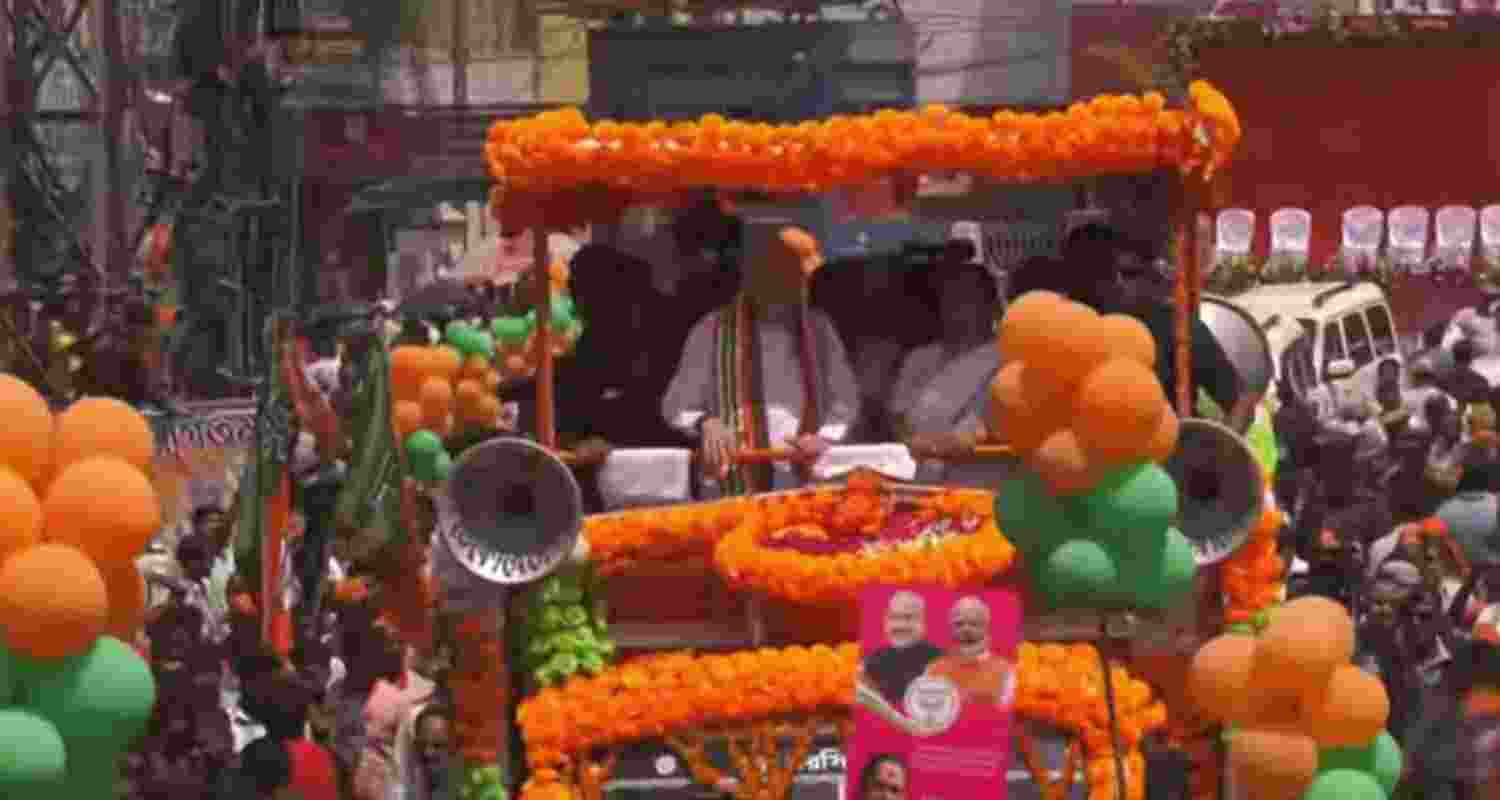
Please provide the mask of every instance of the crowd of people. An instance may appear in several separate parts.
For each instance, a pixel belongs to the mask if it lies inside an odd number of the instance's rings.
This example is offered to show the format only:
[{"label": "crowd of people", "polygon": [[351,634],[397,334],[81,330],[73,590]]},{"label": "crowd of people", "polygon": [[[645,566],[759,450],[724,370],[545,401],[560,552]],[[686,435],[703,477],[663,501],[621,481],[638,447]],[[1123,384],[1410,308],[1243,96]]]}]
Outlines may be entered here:
[{"label": "crowd of people", "polygon": [[440,690],[432,665],[419,664],[416,652],[400,643],[391,628],[364,603],[340,604],[328,615],[322,636],[301,639],[284,657],[263,642],[259,617],[235,567],[228,520],[223,510],[207,506],[193,515],[191,530],[178,541],[173,559],[142,564],[156,596],[138,644],[151,665],[158,684],[158,701],[146,735],[136,745],[124,766],[130,800],[187,800],[191,799],[266,800],[294,797],[304,800],[452,800],[456,788],[451,706]]}]

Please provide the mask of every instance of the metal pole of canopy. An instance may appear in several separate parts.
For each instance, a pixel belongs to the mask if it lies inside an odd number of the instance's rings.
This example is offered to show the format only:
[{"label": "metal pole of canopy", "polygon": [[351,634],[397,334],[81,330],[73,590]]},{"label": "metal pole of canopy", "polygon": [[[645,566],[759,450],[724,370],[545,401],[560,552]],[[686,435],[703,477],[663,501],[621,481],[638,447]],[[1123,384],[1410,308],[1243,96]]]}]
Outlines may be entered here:
[{"label": "metal pole of canopy", "polygon": [[534,346],[536,350],[536,441],[545,448],[556,450],[558,445],[555,418],[554,391],[554,368],[551,338],[551,291],[550,254],[547,229],[541,227],[533,228],[533,271],[535,298],[534,310],[536,323]]},{"label": "metal pole of canopy", "polygon": [[1198,312],[1200,289],[1198,218],[1203,195],[1196,177],[1185,175],[1182,179],[1183,199],[1178,215],[1176,236],[1178,269],[1175,290],[1175,348],[1174,357],[1176,378],[1175,403],[1179,417],[1192,417],[1195,404],[1191,357],[1193,322]]}]

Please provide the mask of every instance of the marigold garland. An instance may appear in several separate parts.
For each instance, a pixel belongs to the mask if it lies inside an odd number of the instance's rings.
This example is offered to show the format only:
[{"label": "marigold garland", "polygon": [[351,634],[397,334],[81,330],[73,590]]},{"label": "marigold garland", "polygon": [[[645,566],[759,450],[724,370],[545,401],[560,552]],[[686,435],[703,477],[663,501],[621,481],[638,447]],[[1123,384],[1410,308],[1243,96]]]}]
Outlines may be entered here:
[{"label": "marigold garland", "polygon": [[[813,193],[868,183],[890,175],[959,172],[1005,182],[1060,182],[1104,174],[1143,173],[1169,166],[1209,177],[1228,161],[1241,131],[1231,104],[1220,92],[1201,80],[1189,87],[1187,110],[1168,109],[1163,94],[1102,95],[1060,111],[1036,114],[1000,111],[988,116],[969,115],[937,104],[913,111],[890,110],[789,125],[736,121],[712,113],[695,122],[589,122],[579,110],[571,108],[493,124],[483,154],[492,175],[501,184],[492,196],[492,212],[509,223],[518,214],[529,224],[561,225],[568,216],[583,220],[618,214],[635,196],[664,196],[699,187],[758,190],[775,193]],[[584,192],[568,200],[560,194]]]},{"label": "marigold garland", "polygon": [[589,545],[589,558],[601,575],[618,574],[637,564],[648,564],[710,557],[717,542],[741,522],[742,518],[753,511],[755,501],[737,498],[720,501],[591,516],[585,520],[584,535]]},{"label": "marigold garland", "polygon": [[[746,723],[771,717],[847,710],[852,702],[860,654],[857,644],[848,643],[833,647],[823,645],[708,655],[669,653],[639,657],[591,678],[576,678],[558,688],[544,690],[521,704],[518,714],[532,776],[522,790],[523,800],[573,797],[568,778],[577,762],[590,759],[596,750],[716,725]],[[1109,716],[1097,654],[1089,644],[1021,644],[1018,655],[1019,673],[1016,714],[1062,729],[1081,740],[1087,760],[1091,800],[1114,800],[1116,793]],[[1165,726],[1168,715],[1147,684],[1130,676],[1122,666],[1111,668],[1120,743],[1125,751],[1128,800],[1144,798],[1144,767],[1137,748],[1144,736]]]},{"label": "marigold garland", "polygon": [[1278,534],[1286,519],[1268,488],[1261,517],[1244,545],[1222,563],[1221,589],[1225,602],[1225,621],[1230,624],[1243,624],[1252,622],[1261,612],[1280,602],[1283,588],[1284,563],[1278,552]]},{"label": "marigold garland", "polygon": [[1014,561],[1015,550],[995,526],[991,493],[978,491],[945,491],[919,499],[917,516],[925,522],[943,518],[979,518],[979,529],[967,534],[956,533],[919,546],[890,548],[868,553],[816,556],[764,544],[766,535],[794,525],[818,525],[832,531],[879,531],[888,511],[877,490],[848,489],[843,492],[820,492],[768,501],[757,514],[748,514],[715,548],[714,559],[719,572],[734,586],[758,590],[793,602],[825,605],[843,602],[855,597],[862,588],[878,583],[930,583],[953,587],[981,584],[1006,571]]},{"label": "marigold garland", "polygon": [[505,662],[504,646],[500,634],[500,623],[495,611],[482,611],[462,617],[454,631],[454,663],[447,682],[455,706],[454,735],[461,757],[469,765],[494,764],[498,757],[497,749],[504,734],[506,722],[505,710],[509,704],[509,689],[501,667]]}]

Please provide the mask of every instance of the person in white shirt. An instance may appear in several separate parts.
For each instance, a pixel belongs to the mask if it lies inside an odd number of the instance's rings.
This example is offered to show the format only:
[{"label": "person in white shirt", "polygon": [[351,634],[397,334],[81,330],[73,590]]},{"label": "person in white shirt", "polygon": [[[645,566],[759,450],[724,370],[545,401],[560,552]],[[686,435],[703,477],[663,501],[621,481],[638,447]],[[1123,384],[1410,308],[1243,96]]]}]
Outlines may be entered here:
[{"label": "person in white shirt", "polygon": [[[816,240],[804,231],[772,222],[746,225],[744,290],[734,303],[704,316],[689,333],[679,367],[662,400],[662,415],[673,428],[699,440],[704,477],[725,494],[742,494],[799,486],[809,478],[809,468],[832,443],[844,441],[859,412],[859,391],[847,353],[829,317],[808,307],[808,280],[821,263]],[[733,464],[736,450],[791,447],[797,453],[798,464],[776,464],[771,467]]]},{"label": "person in white shirt", "polygon": [[1002,366],[995,342],[994,319],[997,291],[992,275],[980,264],[964,263],[936,266],[928,274],[943,327],[942,340],[909,353],[888,401],[897,430],[917,457],[928,457],[919,467],[919,481],[988,486],[1004,476],[992,466],[939,461],[943,455],[955,455],[973,445],[983,434],[989,383]]}]

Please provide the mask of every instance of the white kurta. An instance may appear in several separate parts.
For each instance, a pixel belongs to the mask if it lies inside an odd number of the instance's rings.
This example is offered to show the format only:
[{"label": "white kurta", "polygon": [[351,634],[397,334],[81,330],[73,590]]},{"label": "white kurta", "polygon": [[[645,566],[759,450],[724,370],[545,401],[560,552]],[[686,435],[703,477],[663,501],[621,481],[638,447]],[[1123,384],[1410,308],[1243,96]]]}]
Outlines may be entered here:
[{"label": "white kurta", "polygon": [[[949,358],[940,344],[915,350],[908,358],[891,400],[891,409],[912,434],[933,435],[949,433],[974,434],[984,429],[989,397],[989,383],[1002,364],[996,347],[986,344],[972,349],[956,358]],[[965,463],[924,462],[918,473],[918,481],[976,488],[993,489],[1014,474],[1015,463],[1007,461]]]},{"label": "white kurta", "polygon": [[[798,434],[805,397],[801,369],[801,347],[795,305],[763,312],[759,319],[760,366],[770,446],[781,447]],[[688,335],[679,367],[664,396],[661,409],[666,420],[675,430],[696,438],[698,425],[706,416],[719,415],[715,364],[717,360],[717,311],[699,320]],[[843,443],[858,415],[860,402],[858,385],[845,349],[829,317],[815,309],[809,313],[814,335],[824,338],[829,356],[819,366],[830,389],[827,407],[822,409],[823,421],[816,433],[828,442]],[[791,464],[777,463],[774,470],[776,488],[795,487],[801,482]]]}]

